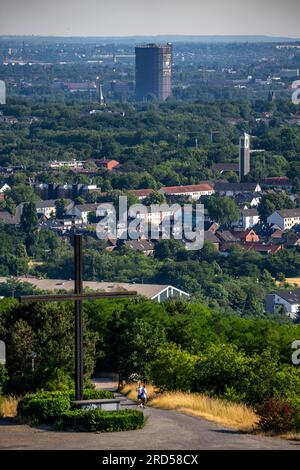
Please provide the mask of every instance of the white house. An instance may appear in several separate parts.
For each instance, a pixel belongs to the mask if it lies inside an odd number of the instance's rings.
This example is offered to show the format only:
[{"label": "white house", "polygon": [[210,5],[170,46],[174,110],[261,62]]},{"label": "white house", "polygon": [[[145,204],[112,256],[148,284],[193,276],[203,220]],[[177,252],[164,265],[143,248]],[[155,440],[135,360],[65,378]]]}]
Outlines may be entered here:
[{"label": "white house", "polygon": [[[55,200],[50,200],[38,201],[36,204],[36,208],[37,214],[42,214],[48,219],[53,216],[53,218],[56,214],[56,200],[54,199]],[[66,202],[65,209],[67,213],[72,207],[74,203],[69,199],[65,199]]]},{"label": "white house", "polygon": [[12,188],[6,183],[0,183],[0,194],[2,194],[6,191],[10,190]]},{"label": "white house", "polygon": [[100,204],[98,203],[90,203],[88,204],[81,204],[73,206],[68,212],[67,210],[67,215],[74,215],[81,219],[82,219],[83,223],[87,223],[88,221],[88,216],[89,214],[95,212],[96,214],[97,209]]},{"label": "white house", "polygon": [[297,209],[284,209],[278,210],[271,214],[267,219],[268,224],[271,225],[277,225],[280,229],[285,230],[289,230],[295,225],[300,224],[300,208],[295,208]]},{"label": "white house", "polygon": [[213,194],[214,190],[212,185],[208,183],[201,183],[199,184],[183,186],[163,187],[159,190],[166,196],[185,196],[193,200],[198,200],[202,196],[208,196]]},{"label": "white house", "polygon": [[249,209],[246,209],[242,210],[242,214],[241,223],[242,226],[245,230],[252,227],[258,223],[259,223],[260,219],[257,209],[253,208]]},{"label": "white house", "polygon": [[163,220],[167,218],[171,219],[175,215],[174,211],[171,206],[166,205],[166,209],[161,206],[158,210],[152,210],[151,206],[147,208],[145,205],[145,210],[140,212],[129,208],[128,215],[133,218],[140,219],[144,222],[149,223],[153,226],[157,227],[161,224]]},{"label": "white house", "polygon": [[296,318],[298,310],[300,306],[300,290],[299,288],[292,291],[277,291],[274,295],[274,311],[276,311],[276,306],[280,305],[284,306],[287,314],[288,315],[292,318]]},{"label": "white house", "polygon": [[50,161],[48,165],[50,167],[48,168],[54,169],[67,168],[78,169],[83,168],[84,164],[84,161],[78,161],[75,159],[73,159],[69,161],[59,161],[53,160],[55,161]]}]

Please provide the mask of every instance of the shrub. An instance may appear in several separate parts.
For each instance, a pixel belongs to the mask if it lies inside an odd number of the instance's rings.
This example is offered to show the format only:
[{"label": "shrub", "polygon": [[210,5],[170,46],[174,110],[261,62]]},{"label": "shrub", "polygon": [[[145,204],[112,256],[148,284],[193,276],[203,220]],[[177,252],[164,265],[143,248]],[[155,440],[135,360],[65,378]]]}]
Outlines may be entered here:
[{"label": "shrub", "polygon": [[61,390],[62,391],[67,391],[71,389],[73,384],[73,381],[69,374],[67,374],[64,370],[59,368],[55,368],[51,373],[50,375],[47,375],[47,379],[41,380],[40,387],[46,390],[53,391]]},{"label": "shrub", "polygon": [[45,393],[29,394],[21,399],[18,405],[18,415],[29,420],[34,422],[38,422],[49,423],[53,421],[54,416],[62,413],[70,409],[70,396],[66,394],[58,392],[43,392]]},{"label": "shrub", "polygon": [[297,410],[287,401],[277,397],[273,397],[265,401],[263,405],[257,407],[257,412],[260,417],[259,425],[262,430],[267,431],[271,431],[277,433],[279,433],[296,430],[295,427],[296,422],[295,418],[297,414]]},{"label": "shrub", "polygon": [[[20,401],[18,407],[18,415],[24,418],[28,418],[34,422],[41,422],[48,423],[52,421],[54,416],[71,409],[71,401],[75,399],[75,395],[74,391],[41,391],[37,393],[25,395]],[[107,399],[114,398],[114,394],[109,391],[88,389],[83,392],[83,399]]]},{"label": "shrub", "polygon": [[[114,394],[112,392],[104,390],[86,389],[83,393],[83,398],[87,400],[90,399],[109,399],[114,398]],[[73,398],[73,392],[72,394],[72,400]]]},{"label": "shrub", "polygon": [[194,369],[196,361],[196,357],[175,344],[170,343],[165,345],[164,345],[157,350],[156,358],[151,365],[150,377],[153,382],[164,390],[176,390],[187,391],[190,389],[192,380],[194,373]]},{"label": "shrub", "polygon": [[0,363],[0,396],[2,393],[2,389],[4,385],[8,378],[8,375],[6,369],[4,365]]},{"label": "shrub", "polygon": [[133,430],[141,428],[144,424],[144,418],[143,413],[137,410],[130,410],[112,411],[108,412],[100,409],[88,410],[83,410],[77,409],[75,410],[67,411],[58,416],[54,424],[55,429],[60,430],[71,429],[75,431],[98,432],[112,432]]}]

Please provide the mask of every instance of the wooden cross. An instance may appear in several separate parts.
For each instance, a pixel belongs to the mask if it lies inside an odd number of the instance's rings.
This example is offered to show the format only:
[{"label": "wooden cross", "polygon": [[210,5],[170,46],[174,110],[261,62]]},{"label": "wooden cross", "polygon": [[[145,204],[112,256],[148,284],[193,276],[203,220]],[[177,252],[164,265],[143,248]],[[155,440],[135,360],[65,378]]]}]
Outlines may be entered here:
[{"label": "wooden cross", "polygon": [[74,239],[74,276],[75,278],[74,293],[68,294],[40,295],[31,295],[18,297],[20,302],[52,302],[73,300],[75,305],[75,390],[75,400],[83,400],[83,330],[82,307],[82,302],[83,300],[103,298],[131,298],[137,295],[137,291],[121,291],[97,293],[98,292],[88,293],[83,293],[83,267],[82,244],[82,235],[78,234],[75,234]]}]

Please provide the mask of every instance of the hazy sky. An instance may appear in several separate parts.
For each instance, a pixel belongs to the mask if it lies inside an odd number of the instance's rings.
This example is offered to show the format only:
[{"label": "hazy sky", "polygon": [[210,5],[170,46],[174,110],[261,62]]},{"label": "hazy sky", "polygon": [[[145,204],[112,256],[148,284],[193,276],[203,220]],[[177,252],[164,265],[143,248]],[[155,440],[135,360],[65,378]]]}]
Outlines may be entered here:
[{"label": "hazy sky", "polygon": [[0,0],[0,34],[21,34],[75,36],[117,36],[140,35],[173,34],[204,35],[247,35],[258,34],[279,36],[300,37],[300,0],[294,0]]}]

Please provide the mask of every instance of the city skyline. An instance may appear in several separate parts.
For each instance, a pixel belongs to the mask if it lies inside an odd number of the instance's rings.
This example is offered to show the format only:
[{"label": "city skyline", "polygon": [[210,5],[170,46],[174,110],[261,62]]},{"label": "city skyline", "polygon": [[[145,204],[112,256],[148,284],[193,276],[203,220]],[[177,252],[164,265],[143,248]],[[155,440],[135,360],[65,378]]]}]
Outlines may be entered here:
[{"label": "city skyline", "polygon": [[250,2],[246,0],[211,0],[207,2],[203,0],[187,0],[183,2],[176,0],[152,0],[151,3],[145,0],[115,0],[109,3],[102,0],[87,0],[83,2],[76,0],[22,0],[2,0],[0,7],[0,35],[95,36],[129,36],[178,35],[258,35],[281,36],[296,38],[300,36],[299,20],[300,6],[298,0],[254,0]]}]

